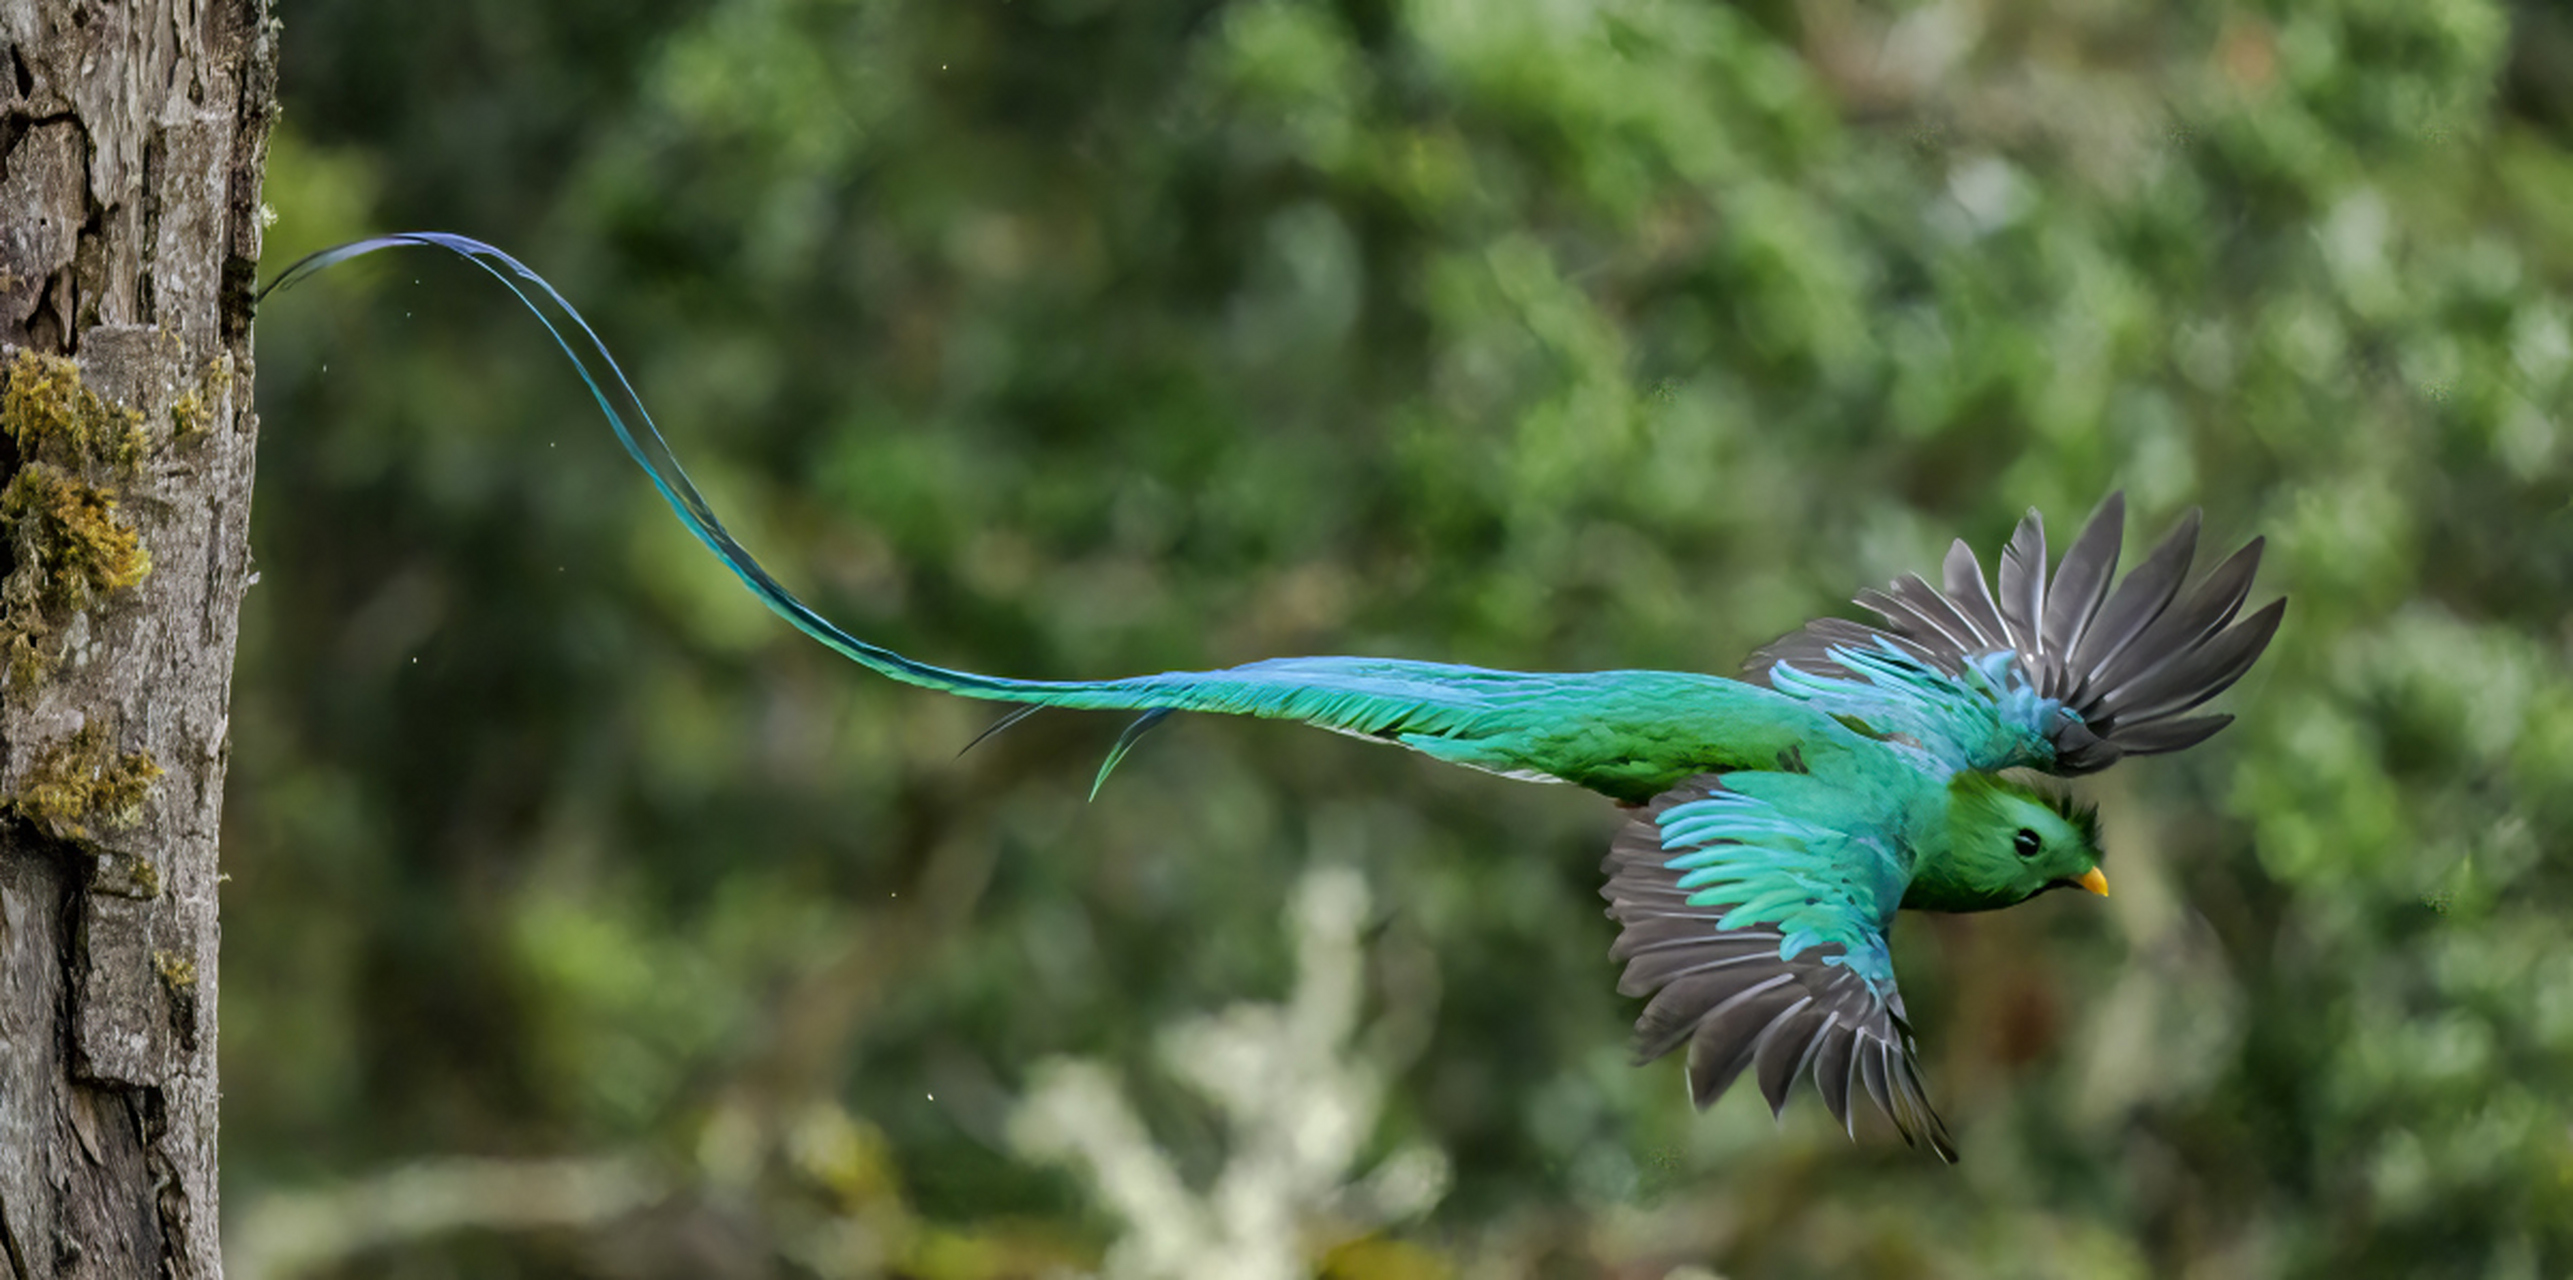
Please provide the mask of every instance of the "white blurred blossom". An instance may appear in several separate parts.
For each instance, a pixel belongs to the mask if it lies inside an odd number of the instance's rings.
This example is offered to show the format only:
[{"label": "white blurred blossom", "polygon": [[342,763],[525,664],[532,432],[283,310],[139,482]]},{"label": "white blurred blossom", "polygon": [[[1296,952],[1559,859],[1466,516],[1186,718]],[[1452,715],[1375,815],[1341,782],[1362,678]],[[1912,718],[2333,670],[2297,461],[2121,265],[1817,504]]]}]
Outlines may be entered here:
[{"label": "white blurred blossom", "polygon": [[1389,1065],[1356,1053],[1363,955],[1357,932],[1370,907],[1363,878],[1344,867],[1308,872],[1290,915],[1297,939],[1298,979],[1284,1005],[1247,1003],[1167,1029],[1159,1049],[1175,1076],[1216,1105],[1229,1136],[1224,1165],[1203,1187],[1189,1186],[1153,1139],[1111,1071],[1092,1061],[1058,1059],[1038,1067],[1035,1086],[1011,1117],[1010,1139],[1024,1154],[1075,1168],[1124,1227],[1102,1270],[1118,1280],[1283,1280],[1311,1275],[1312,1252],[1428,1210],[1446,1193],[1450,1170],[1444,1153],[1424,1144],[1410,1145],[1363,1170],[1358,1163],[1383,1103]]}]

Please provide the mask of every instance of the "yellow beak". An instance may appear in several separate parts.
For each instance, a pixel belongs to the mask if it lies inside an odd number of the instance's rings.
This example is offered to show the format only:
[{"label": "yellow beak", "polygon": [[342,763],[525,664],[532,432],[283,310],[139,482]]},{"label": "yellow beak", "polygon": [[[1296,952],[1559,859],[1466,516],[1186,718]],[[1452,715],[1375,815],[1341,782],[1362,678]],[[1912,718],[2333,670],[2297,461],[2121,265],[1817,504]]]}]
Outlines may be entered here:
[{"label": "yellow beak", "polygon": [[2095,865],[2076,881],[2079,887],[2105,898],[2110,895],[2107,879]]}]

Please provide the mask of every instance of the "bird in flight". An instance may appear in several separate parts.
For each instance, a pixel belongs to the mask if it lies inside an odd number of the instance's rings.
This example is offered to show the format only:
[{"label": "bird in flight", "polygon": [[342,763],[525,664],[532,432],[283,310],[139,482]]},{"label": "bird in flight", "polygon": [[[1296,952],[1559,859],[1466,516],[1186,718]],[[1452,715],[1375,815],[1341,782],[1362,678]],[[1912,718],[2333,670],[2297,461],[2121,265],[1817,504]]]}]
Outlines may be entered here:
[{"label": "bird in flight", "polygon": [[1084,681],[1015,680],[934,666],[855,637],[803,603],[735,540],[687,476],[595,332],[549,283],[505,252],[459,235],[407,232],[327,249],[288,268],[261,297],[350,258],[405,244],[447,249],[483,268],[527,305],[578,370],[620,441],[686,527],[770,609],[820,643],[889,679],[1016,707],[994,730],[1045,707],[1138,712],[1102,763],[1100,782],[1152,726],[1179,710],[1294,720],[1508,777],[1581,786],[1617,802],[1624,817],[1603,865],[1623,994],[1648,998],[1635,1033],[1639,1063],[1682,1049],[1693,1100],[1703,1109],[1748,1072],[1774,1112],[1804,1075],[1845,1128],[1863,1092],[1909,1141],[1952,1161],[1956,1152],[1925,1092],[1887,941],[1899,908],[1959,913],[2008,907],[2057,887],[2107,894],[2096,813],[2028,773],[2068,777],[2200,743],[2232,720],[2197,710],[2240,678],[2273,638],[2285,600],[2243,615],[2263,545],[2255,538],[2187,588],[2199,530],[2194,512],[2119,581],[2125,514],[2121,495],[2103,502],[2050,573],[2043,521],[2031,510],[2002,552],[1996,584],[1962,539],[1949,552],[1937,587],[1912,574],[1856,598],[1879,622],[1821,618],[1757,651],[1740,678],[1649,670],[1541,674],[1359,656],[1277,658],[1219,670]]}]

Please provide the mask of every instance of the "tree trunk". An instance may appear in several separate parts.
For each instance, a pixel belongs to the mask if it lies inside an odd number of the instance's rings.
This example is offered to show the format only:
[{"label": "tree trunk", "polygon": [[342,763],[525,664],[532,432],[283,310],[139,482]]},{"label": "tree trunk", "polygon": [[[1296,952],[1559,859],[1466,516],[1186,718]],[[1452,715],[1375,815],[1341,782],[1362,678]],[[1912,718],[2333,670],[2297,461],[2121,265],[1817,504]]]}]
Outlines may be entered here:
[{"label": "tree trunk", "polygon": [[276,29],[263,0],[0,0],[0,359],[6,359],[0,454],[0,834],[0,1248],[14,1277],[219,1277],[217,1170],[217,843],[238,603],[249,579],[247,539],[256,421],[251,409],[250,287],[260,246],[260,172],[274,103]]}]

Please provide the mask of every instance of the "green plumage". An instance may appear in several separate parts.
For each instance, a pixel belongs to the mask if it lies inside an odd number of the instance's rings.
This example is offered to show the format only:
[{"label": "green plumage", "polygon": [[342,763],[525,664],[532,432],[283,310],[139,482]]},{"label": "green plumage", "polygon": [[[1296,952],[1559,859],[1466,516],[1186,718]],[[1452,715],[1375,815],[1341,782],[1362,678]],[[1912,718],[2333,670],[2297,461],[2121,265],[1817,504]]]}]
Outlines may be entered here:
[{"label": "green plumage", "polygon": [[2195,515],[2112,589],[2123,536],[2124,504],[2112,495],[2050,575],[2043,525],[2032,511],[2004,551],[1996,594],[1971,550],[1956,543],[1937,589],[1912,575],[1859,598],[1885,625],[1823,618],[1761,650],[1742,679],[1662,671],[1523,673],[1434,663],[1347,657],[1276,658],[1221,670],[1074,682],[1023,681],[932,666],[849,635],[780,585],[731,535],[695,488],[587,323],[542,279],[503,252],[464,237],[420,232],[345,245],[298,262],[264,293],[356,256],[401,244],[445,248],[481,266],[534,312],[589,386],[621,442],[690,531],[788,623],[854,661],[895,680],[961,696],[1040,707],[1141,712],[1109,753],[1101,778],[1161,719],[1180,710],[1298,721],[1509,777],[1574,784],[1617,800],[1628,812],[1604,865],[1625,994],[1650,997],[1636,1029],[1642,1059],[1687,1046],[1690,1088],[1704,1106],[1749,1071],[1774,1109],[1799,1076],[1810,1076],[1834,1116],[1852,1123],[1851,1095],[1866,1092],[1907,1138],[1955,1154],[1921,1084],[1885,937],[1899,908],[1972,912],[2012,905],[2051,887],[2104,891],[2096,823],[2083,808],[2001,772],[2016,767],[2070,776],[2204,740],[2229,718],[2187,714],[2240,678],[2276,631],[2284,601],[2239,618],[2261,550],[2252,542],[2182,596],[2196,541]]},{"label": "green plumage", "polygon": [[1831,757],[1859,749],[1865,742],[1826,715],[1765,688],[1711,676],[1668,672],[1519,673],[1423,662],[1335,658],[1277,659],[1219,671],[1167,673],[1124,680],[1076,683],[1013,682],[1004,692],[982,684],[942,680],[916,664],[896,668],[872,654],[857,660],[914,683],[970,696],[1067,709],[1208,712],[1297,721],[1418,751],[1445,761],[1512,777],[1572,783],[1629,803],[1641,803],[1696,773],[1777,768],[1807,752]]}]

